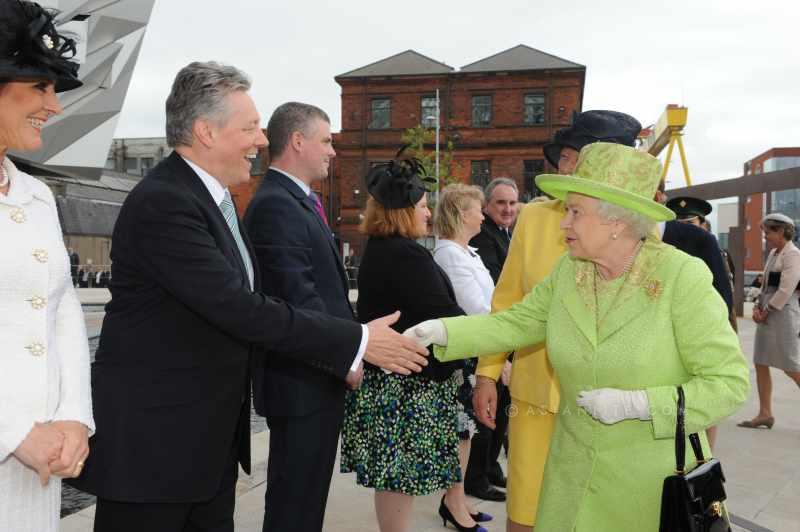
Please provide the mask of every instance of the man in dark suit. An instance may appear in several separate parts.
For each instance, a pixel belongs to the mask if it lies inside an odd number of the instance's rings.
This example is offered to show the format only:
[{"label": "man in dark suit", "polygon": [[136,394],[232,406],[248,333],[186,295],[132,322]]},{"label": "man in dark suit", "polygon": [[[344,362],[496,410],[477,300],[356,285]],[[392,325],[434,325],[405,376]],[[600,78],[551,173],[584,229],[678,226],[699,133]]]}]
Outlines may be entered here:
[{"label": "man in dark suit", "polygon": [[[485,500],[501,501],[505,500],[505,494],[491,485],[505,487],[507,481],[497,460],[504,442],[508,423],[508,415],[507,408],[511,402],[508,387],[499,379],[496,384],[498,395],[498,405],[494,430],[481,423],[477,423],[477,431],[472,440],[469,460],[464,483],[466,493]],[[518,213],[518,190],[515,182],[508,178],[495,178],[487,186],[485,190],[486,205],[484,209],[484,220],[481,226],[481,232],[470,241],[470,246],[475,247],[496,285],[506,259],[511,238],[511,232]]]},{"label": "man in dark suit", "polygon": [[[738,330],[733,305],[732,289],[728,272],[718,243],[714,235],[702,228],[700,224],[711,211],[711,205],[703,200],[692,198],[674,198],[668,201],[665,192],[665,184],[662,180],[656,193],[655,200],[666,205],[676,213],[676,220],[660,224],[660,229],[663,242],[669,244],[686,253],[704,261],[712,274],[714,287],[727,305],[729,313],[729,320],[733,329]],[[709,444],[713,448],[716,438],[716,425],[707,429]]]},{"label": "man in dark suit", "polygon": [[80,262],[80,256],[71,246],[68,250],[68,252],[70,263],[70,269],[72,281],[73,286],[77,286],[78,278],[78,273]]},{"label": "man in dark suit", "polygon": [[113,282],[92,374],[93,400],[97,431],[90,443],[90,454],[76,487],[98,495],[94,528],[96,532],[159,531],[232,532],[237,463],[250,472],[249,390],[251,346],[269,347],[269,355],[296,359],[345,381],[359,357],[402,374],[417,369],[419,349],[388,328],[396,315],[364,326],[315,311],[298,310],[284,302],[259,293],[260,275],[249,242],[240,230],[228,187],[249,181],[252,156],[267,143],[260,127],[260,117],[249,95],[250,80],[237,69],[215,63],[193,63],[179,71],[167,102],[167,139],[174,152],[151,171],[129,194],[121,209],[112,238]]},{"label": "man in dark suit", "polygon": [[[347,320],[354,320],[354,315],[348,299],[348,284],[342,259],[333,238],[319,199],[311,187],[315,183],[327,177],[330,161],[334,156],[329,119],[325,112],[313,105],[291,102],[276,108],[268,124],[270,167],[245,214],[244,223],[261,269],[262,288],[265,294],[280,298],[300,308],[317,310]],[[296,359],[267,356],[253,374],[255,410],[266,418],[271,432],[263,530],[267,532],[293,531],[302,532],[319,532],[322,528],[327,498],[343,416],[345,384],[338,378]]]}]

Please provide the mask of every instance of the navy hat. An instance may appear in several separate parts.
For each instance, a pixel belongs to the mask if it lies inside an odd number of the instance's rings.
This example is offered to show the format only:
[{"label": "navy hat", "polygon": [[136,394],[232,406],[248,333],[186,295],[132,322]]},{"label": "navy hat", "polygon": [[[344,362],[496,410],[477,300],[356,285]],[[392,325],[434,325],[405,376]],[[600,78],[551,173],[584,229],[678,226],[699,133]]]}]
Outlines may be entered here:
[{"label": "navy hat", "polygon": [[550,143],[544,145],[544,154],[548,161],[553,167],[557,168],[562,148],[567,147],[580,151],[584,146],[596,142],[603,142],[620,144],[633,147],[642,126],[635,118],[624,113],[606,110],[592,110],[573,115],[573,123],[570,127],[558,130]]},{"label": "navy hat", "polygon": [[703,219],[713,210],[711,204],[704,200],[698,198],[688,197],[678,197],[667,200],[666,207],[675,212],[677,220],[684,220],[696,217]]},{"label": "navy hat", "polygon": [[[386,209],[401,209],[414,206],[428,190],[426,183],[436,183],[435,179],[429,178],[421,162],[415,158],[397,159],[373,167],[365,178],[368,192],[372,197]],[[398,153],[399,156],[405,148]]]},{"label": "navy hat", "polygon": [[54,81],[56,93],[80,87],[82,84],[77,75],[79,64],[71,60],[76,54],[75,40],[58,33],[54,24],[54,12],[45,9],[35,2],[16,0],[0,0],[0,82],[47,79]]}]

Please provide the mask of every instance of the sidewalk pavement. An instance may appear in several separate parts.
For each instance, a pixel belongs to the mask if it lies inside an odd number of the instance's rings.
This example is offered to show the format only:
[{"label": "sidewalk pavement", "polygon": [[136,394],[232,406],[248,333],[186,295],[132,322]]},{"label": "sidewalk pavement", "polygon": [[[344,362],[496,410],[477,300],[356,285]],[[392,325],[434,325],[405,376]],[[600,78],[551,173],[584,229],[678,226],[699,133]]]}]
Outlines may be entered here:
[{"label": "sidewalk pavement", "polygon": [[[745,356],[751,364],[752,390],[748,401],[738,413],[719,424],[715,454],[722,462],[727,479],[728,508],[735,517],[734,532],[750,531],[800,532],[800,392],[795,384],[781,372],[773,370],[773,406],[776,422],[772,430],[736,428],[736,422],[756,415],[758,405],[754,371],[752,367],[752,353],[755,325],[750,318],[739,318],[739,334]],[[337,462],[331,486],[324,527],[325,532],[373,532],[378,530],[374,513],[372,491],[355,485],[354,474],[339,474]],[[253,476],[241,474],[237,487],[237,501],[235,519],[237,532],[260,532],[263,515],[268,432],[253,435]],[[437,511],[441,493],[415,499],[412,532],[443,531]],[[471,499],[477,510],[492,514],[496,519],[484,525],[491,532],[505,531],[505,504]],[[62,532],[91,532],[94,506],[61,520]],[[746,308],[745,317],[751,313]]]}]

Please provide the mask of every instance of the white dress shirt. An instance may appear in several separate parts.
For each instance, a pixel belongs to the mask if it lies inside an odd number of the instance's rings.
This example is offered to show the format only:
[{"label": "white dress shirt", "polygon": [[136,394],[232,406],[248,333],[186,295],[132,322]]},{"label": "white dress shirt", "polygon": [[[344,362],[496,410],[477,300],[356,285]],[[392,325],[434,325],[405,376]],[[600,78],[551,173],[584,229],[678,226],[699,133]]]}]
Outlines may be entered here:
[{"label": "white dress shirt", "polygon": [[453,286],[457,302],[468,315],[479,314],[488,314],[491,310],[491,301],[494,289],[494,285],[489,271],[483,263],[475,248],[469,247],[465,248],[452,240],[442,239],[437,242],[434,252],[434,260],[447,274]]}]

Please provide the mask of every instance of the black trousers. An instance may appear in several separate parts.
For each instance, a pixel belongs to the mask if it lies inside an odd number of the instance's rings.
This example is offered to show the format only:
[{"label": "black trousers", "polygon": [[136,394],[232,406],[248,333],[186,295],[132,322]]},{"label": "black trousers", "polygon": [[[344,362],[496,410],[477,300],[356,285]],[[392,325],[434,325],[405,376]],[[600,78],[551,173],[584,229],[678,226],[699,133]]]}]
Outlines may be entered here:
[{"label": "black trousers", "polygon": [[477,423],[477,432],[472,438],[469,458],[464,481],[465,487],[479,490],[487,488],[490,484],[489,475],[502,477],[503,473],[498,461],[499,455],[506,439],[506,434],[508,426],[508,408],[510,404],[510,394],[507,386],[498,381],[497,385],[498,397],[498,402],[495,422],[497,427],[493,430],[480,423]]},{"label": "black trousers", "polygon": [[142,503],[120,502],[98,498],[95,513],[94,532],[234,532],[234,524],[233,519],[238,468],[237,462],[232,454],[227,471],[220,484],[219,490],[213,498],[207,501],[196,503]]},{"label": "black trousers", "polygon": [[337,402],[336,407],[321,410],[305,416],[291,417],[281,417],[271,416],[268,420],[270,437],[263,532],[318,532],[322,530],[325,511],[343,417],[343,403]]}]

